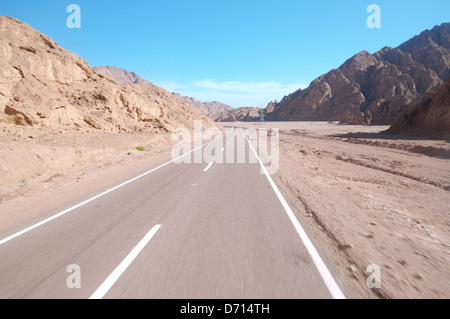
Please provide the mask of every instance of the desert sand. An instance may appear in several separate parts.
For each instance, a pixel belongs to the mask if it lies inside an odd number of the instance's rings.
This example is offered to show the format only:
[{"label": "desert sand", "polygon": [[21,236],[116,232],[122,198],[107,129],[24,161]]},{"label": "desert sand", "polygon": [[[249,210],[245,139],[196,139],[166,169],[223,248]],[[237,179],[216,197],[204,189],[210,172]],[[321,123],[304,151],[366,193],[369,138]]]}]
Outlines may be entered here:
[{"label": "desert sand", "polygon": [[[381,134],[388,126],[357,126],[320,122],[233,123],[223,123],[224,127],[280,128],[280,167],[274,178],[285,196],[298,213],[298,218],[328,265],[353,294],[349,298],[450,298],[450,293],[450,236],[448,232],[450,224],[450,147],[448,141],[419,139]],[[170,140],[170,134],[122,133],[100,133],[95,130],[69,130],[54,131],[29,127],[6,125],[1,128],[0,230],[17,229],[24,224],[51,214],[62,207],[78,202],[89,195],[98,193],[124,180],[170,160],[170,150],[176,142]],[[379,265],[381,270],[381,289],[369,289],[366,284],[368,265]],[[145,151],[136,150],[137,146],[145,146]]]},{"label": "desert sand", "polygon": [[[450,146],[448,141],[419,139],[381,134],[389,126],[360,126],[321,122],[278,122],[274,123],[223,123],[224,127],[280,128],[280,167],[275,179],[291,204],[299,213],[298,218],[309,233],[327,262],[353,290],[355,298],[450,298],[450,236],[448,231],[450,224]],[[381,272],[381,289],[368,289],[366,282],[368,276],[367,267],[372,264],[379,265]]]},{"label": "desert sand", "polygon": [[48,129],[7,125],[1,125],[0,130],[0,199],[0,230],[8,229],[59,207],[75,202],[92,193],[99,192],[132,176],[143,172],[163,162],[170,160],[172,147],[180,141],[172,141],[170,133],[103,133],[93,129],[81,131],[69,128],[56,131]]}]

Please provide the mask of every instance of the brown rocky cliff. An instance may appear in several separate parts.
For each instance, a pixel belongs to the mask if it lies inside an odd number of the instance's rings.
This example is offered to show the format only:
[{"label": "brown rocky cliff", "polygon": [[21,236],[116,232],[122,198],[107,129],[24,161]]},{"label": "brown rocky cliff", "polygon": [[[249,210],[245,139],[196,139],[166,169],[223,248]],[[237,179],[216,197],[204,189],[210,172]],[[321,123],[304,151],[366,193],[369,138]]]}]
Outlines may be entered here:
[{"label": "brown rocky cliff", "polygon": [[[152,83],[133,72],[130,72],[125,69],[120,68],[112,66],[100,66],[92,68],[97,72],[101,74],[109,77],[120,83],[131,84],[147,84],[152,85]],[[175,98],[195,108],[200,111],[205,115],[212,119],[218,114],[225,111],[229,111],[233,109],[232,107],[223,103],[217,101],[209,102],[202,102],[198,101],[191,97],[181,95],[177,93],[171,93]]]},{"label": "brown rocky cliff", "polygon": [[194,107],[212,119],[214,119],[219,113],[230,111],[234,109],[231,106],[218,101],[208,102],[201,102],[191,97],[181,95],[177,93],[172,93],[173,96],[185,102]]},{"label": "brown rocky cliff", "polygon": [[450,23],[445,23],[430,30],[425,31],[396,48],[385,47],[373,55],[364,50],[349,59],[337,69],[332,70],[313,81],[307,89],[297,91],[287,96],[268,111],[266,109],[267,120],[335,120],[357,124],[391,124],[396,116],[402,112],[405,104],[431,88],[442,83],[450,77]]},{"label": "brown rocky cliff", "polygon": [[191,127],[193,119],[203,120],[205,127],[216,126],[213,122],[191,106],[175,98],[165,90],[151,84],[128,85],[117,82],[94,71],[85,60],[61,47],[50,38],[24,23],[10,17],[0,16],[0,82],[0,122],[13,125],[23,125],[59,129],[63,127],[76,129],[91,128],[105,132],[140,131],[156,132],[161,131],[170,131],[177,127]]},{"label": "brown rocky cliff", "polygon": [[145,79],[138,75],[134,72],[130,72],[125,69],[120,68],[112,66],[99,66],[92,69],[101,74],[112,78],[116,81],[121,83],[130,84],[151,84],[151,82]]},{"label": "brown rocky cliff", "polygon": [[409,105],[405,105],[405,109],[395,120],[393,124],[387,132],[393,134],[404,134],[422,137],[442,139],[450,140],[450,80],[441,85],[428,91],[412,101]]},{"label": "brown rocky cliff", "polygon": [[262,109],[254,107],[240,107],[242,108],[231,109],[233,110],[223,112],[216,115],[214,119],[215,122],[234,122],[239,121],[246,122],[259,121],[260,119]]}]

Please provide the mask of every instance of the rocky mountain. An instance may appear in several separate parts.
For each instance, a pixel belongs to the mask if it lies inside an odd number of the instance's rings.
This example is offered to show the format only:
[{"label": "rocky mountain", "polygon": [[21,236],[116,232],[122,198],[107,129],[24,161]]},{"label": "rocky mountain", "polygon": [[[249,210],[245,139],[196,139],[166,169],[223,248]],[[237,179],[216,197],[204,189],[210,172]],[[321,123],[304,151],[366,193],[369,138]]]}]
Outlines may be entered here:
[{"label": "rocky mountain", "polygon": [[[152,84],[149,81],[141,77],[134,72],[131,72],[124,69],[112,66],[99,66],[92,68],[97,72],[101,74],[109,77],[120,83],[131,84]],[[232,107],[223,103],[217,101],[209,102],[202,102],[198,101],[191,97],[183,96],[175,92],[171,94],[177,99],[184,102],[197,109],[207,116],[212,118],[219,113],[226,111],[232,110]]]},{"label": "rocky mountain", "polygon": [[130,84],[152,84],[149,81],[141,77],[134,72],[130,72],[125,69],[120,68],[112,66],[98,66],[93,68],[96,72],[112,78],[116,81],[121,83]]},{"label": "rocky mountain", "polygon": [[216,101],[210,102],[202,102],[198,101],[191,97],[183,96],[175,92],[171,94],[173,95],[177,98],[189,104],[202,112],[207,116],[211,118],[213,118],[218,114],[227,111],[229,111],[234,110],[232,109],[234,108],[229,105]]},{"label": "rocky mountain", "polygon": [[428,91],[412,101],[409,105],[405,105],[405,109],[395,120],[392,126],[388,129],[387,133],[396,134],[404,134],[422,137],[443,139],[450,140],[450,79],[443,84]]},{"label": "rocky mountain", "polygon": [[144,131],[149,132],[170,131],[177,127],[193,127],[193,119],[202,119],[205,127],[216,126],[212,121],[186,103],[175,98],[167,91],[150,83],[145,83],[131,85],[118,82],[93,70],[85,60],[61,47],[50,38],[22,22],[6,16],[0,16],[0,67],[2,71],[0,79],[0,123],[57,129],[66,128],[80,129],[91,128],[105,132],[123,132]]},{"label": "rocky mountain", "polygon": [[261,110],[260,108],[252,107],[240,107],[242,108],[231,109],[233,110],[223,112],[215,116],[214,119],[215,122],[229,122],[244,121],[242,122],[258,121],[260,120]]},{"label": "rocky mountain", "polygon": [[414,37],[396,48],[386,47],[373,54],[363,51],[355,55],[338,68],[332,70],[313,81],[308,88],[294,92],[275,105],[265,109],[267,120],[335,120],[357,124],[391,124],[395,118],[403,111],[403,107],[413,99],[433,87],[441,84],[450,77],[450,23],[444,23]]}]

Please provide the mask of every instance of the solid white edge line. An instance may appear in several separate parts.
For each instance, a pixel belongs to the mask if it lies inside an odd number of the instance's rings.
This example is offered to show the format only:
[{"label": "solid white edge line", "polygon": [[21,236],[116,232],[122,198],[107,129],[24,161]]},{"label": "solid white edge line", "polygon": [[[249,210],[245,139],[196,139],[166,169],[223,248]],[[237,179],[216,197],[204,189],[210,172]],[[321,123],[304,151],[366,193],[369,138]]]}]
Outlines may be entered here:
[{"label": "solid white edge line", "polygon": [[119,278],[144,248],[160,228],[162,226],[159,224],[153,227],[139,242],[123,260],[106,279],[97,289],[90,297],[89,299],[102,299]]},{"label": "solid white edge line", "polygon": [[204,172],[208,171],[208,169],[212,166],[214,162],[213,162],[209,163],[209,164],[204,170]]},{"label": "solid white edge line", "polygon": [[330,293],[334,299],[345,299],[345,297],[325,264],[311,241],[293,212],[284,198],[268,172],[247,136],[243,133],[249,144],[253,152],[257,158],[260,165],[268,180],[276,194],[287,214],[314,263],[322,278]]},{"label": "solid white edge line", "polygon": [[190,154],[195,151],[229,134],[232,131],[230,131],[225,134],[194,149],[178,157],[156,167],[140,175],[122,183],[95,196],[84,201],[61,212],[56,214],[33,225],[28,227],[5,238],[0,241],[0,246],[11,240],[24,234],[49,222],[70,212],[84,205],[120,188],[126,185],[151,173],[156,170],[161,168],[183,157]]}]

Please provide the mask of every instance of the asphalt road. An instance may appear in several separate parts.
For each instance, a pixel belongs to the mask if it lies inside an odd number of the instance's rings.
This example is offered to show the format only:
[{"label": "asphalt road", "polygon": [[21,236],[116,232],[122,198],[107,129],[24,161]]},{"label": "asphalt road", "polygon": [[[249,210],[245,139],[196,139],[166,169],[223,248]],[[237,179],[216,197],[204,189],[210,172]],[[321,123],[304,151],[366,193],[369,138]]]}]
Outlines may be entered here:
[{"label": "asphalt road", "polygon": [[[143,175],[111,188],[105,193],[94,194],[84,202],[67,205],[58,210],[46,213],[42,218],[0,233],[0,298],[254,298],[342,298],[339,289],[326,269],[320,263],[299,235],[299,231],[267,176],[261,173],[260,163],[207,163],[195,164],[170,162]],[[225,149],[220,151],[225,156],[226,148],[242,131],[236,130],[210,143],[223,143]],[[81,288],[69,288],[67,282],[80,284]],[[247,154],[253,151],[247,140],[245,147]],[[79,270],[68,269],[69,264],[79,266]],[[202,151],[205,146],[195,152]]]}]

